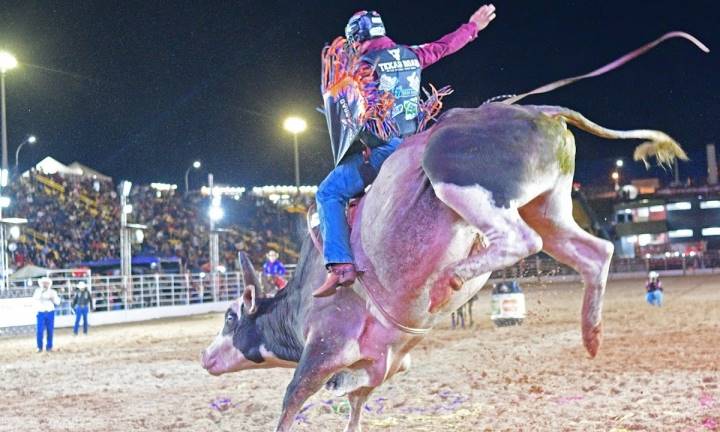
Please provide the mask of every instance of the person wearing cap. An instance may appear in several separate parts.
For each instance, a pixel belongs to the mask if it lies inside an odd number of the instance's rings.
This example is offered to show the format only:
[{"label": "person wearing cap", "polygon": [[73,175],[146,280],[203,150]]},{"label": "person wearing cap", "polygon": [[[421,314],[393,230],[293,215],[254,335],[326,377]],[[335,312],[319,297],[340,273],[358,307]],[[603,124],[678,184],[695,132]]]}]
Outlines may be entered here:
[{"label": "person wearing cap", "polygon": [[75,313],[75,321],[73,329],[73,334],[78,335],[80,320],[83,319],[83,332],[86,336],[88,332],[88,313],[90,309],[94,309],[93,304],[92,296],[87,289],[87,285],[84,281],[80,281],[77,285],[77,289],[74,295],[71,306]]},{"label": "person wearing cap", "polygon": [[37,322],[36,329],[37,351],[42,353],[43,349],[43,343],[44,333],[47,333],[45,349],[48,352],[52,351],[53,345],[54,319],[56,306],[60,306],[61,300],[56,290],[52,289],[52,280],[47,277],[42,277],[39,282],[39,287],[34,291],[33,298],[35,305]]},{"label": "person wearing cap", "polygon": [[663,298],[663,291],[662,282],[660,281],[659,274],[655,271],[651,271],[648,277],[648,281],[646,285],[646,299],[647,303],[653,306],[662,306]]}]

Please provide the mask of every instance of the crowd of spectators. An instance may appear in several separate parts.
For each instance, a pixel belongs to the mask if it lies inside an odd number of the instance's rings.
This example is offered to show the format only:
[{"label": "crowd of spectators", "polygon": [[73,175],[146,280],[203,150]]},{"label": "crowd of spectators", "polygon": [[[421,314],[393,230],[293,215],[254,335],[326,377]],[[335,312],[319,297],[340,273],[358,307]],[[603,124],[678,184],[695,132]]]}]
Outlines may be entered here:
[{"label": "crowd of spectators", "polygon": [[[4,214],[28,219],[28,225],[22,228],[20,235],[9,239],[12,267],[17,269],[29,264],[51,269],[72,267],[81,263],[119,258],[120,242],[120,200],[114,184],[109,180],[83,176],[50,175],[31,171],[28,175],[15,179],[8,188],[12,204]],[[128,218],[129,222],[146,225],[142,241],[133,243],[133,256],[179,257],[183,271],[205,271],[209,269],[209,235],[207,215],[208,198],[195,191],[186,196],[175,190],[160,191],[149,186],[133,187],[128,200],[133,206]],[[222,230],[220,236],[220,262],[230,270],[234,269],[238,250],[246,250],[257,264],[261,264],[268,249],[278,249],[287,261],[296,259],[297,241],[296,235],[298,215],[288,212],[265,198],[244,194],[233,197],[228,197],[222,202],[227,216],[219,226]]]}]

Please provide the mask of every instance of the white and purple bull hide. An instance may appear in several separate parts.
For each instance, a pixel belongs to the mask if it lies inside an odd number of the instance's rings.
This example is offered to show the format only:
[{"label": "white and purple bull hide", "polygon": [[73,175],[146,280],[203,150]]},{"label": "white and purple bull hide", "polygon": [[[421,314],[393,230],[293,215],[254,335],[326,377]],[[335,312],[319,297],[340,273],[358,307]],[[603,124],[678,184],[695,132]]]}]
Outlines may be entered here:
[{"label": "white and purple bull hide", "polygon": [[475,108],[450,110],[434,128],[407,139],[384,164],[372,188],[359,205],[352,231],[353,250],[361,275],[356,285],[329,298],[313,299],[310,292],[323,283],[325,272],[320,254],[305,240],[296,276],[275,299],[256,299],[257,280],[246,258],[242,261],[248,285],[242,299],[226,311],[224,329],[203,354],[203,366],[213,375],[246,369],[296,365],[294,376],[286,391],[277,431],[289,431],[304,402],[327,382],[347,393],[352,411],[346,431],[358,431],[363,404],[374,389],[409,366],[409,352],[435,324],[475,295],[493,272],[542,250],[579,272],[585,285],[581,322],[583,342],[591,357],[596,355],[601,339],[601,309],[613,244],[584,232],[572,218],[571,192],[575,155],[574,137],[565,125],[569,123],[591,133],[608,138],[641,138],[650,141],[637,148],[636,158],[655,156],[663,163],[686,155],[670,137],[658,131],[615,131],[602,128],[575,112],[559,107],[505,105],[494,103]]}]

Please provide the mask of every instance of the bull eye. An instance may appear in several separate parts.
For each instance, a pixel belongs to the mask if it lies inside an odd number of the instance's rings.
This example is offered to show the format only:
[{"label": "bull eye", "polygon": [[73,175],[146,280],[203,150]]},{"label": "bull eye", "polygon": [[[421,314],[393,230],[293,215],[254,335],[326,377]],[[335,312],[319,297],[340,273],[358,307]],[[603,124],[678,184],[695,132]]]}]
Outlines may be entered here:
[{"label": "bull eye", "polygon": [[228,312],[226,316],[226,324],[230,326],[234,324],[236,322],[237,318],[236,314],[232,312]]}]

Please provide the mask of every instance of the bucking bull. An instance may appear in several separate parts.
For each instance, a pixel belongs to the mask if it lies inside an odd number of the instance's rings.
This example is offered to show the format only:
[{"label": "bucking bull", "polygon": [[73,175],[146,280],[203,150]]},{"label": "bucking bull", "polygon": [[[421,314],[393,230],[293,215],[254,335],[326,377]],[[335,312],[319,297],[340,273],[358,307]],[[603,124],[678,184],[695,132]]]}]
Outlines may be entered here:
[{"label": "bucking bull", "polygon": [[325,385],[348,397],[352,413],[345,431],[358,431],[362,407],[374,389],[411,365],[409,352],[431,330],[434,324],[468,301],[485,284],[491,272],[509,266],[541,250],[580,273],[584,286],[581,321],[583,343],[592,358],[597,353],[602,337],[601,309],[613,247],[611,242],[594,237],[579,227],[573,218],[571,197],[576,147],[568,124],[603,138],[648,140],[635,149],[635,159],[644,161],[654,156],[661,165],[687,157],[679,145],[665,133],[652,130],[617,131],[603,128],[574,111],[556,106],[523,106],[493,102],[477,108],[449,110],[431,129],[406,139],[397,151],[386,161],[372,187],[359,204],[352,227],[351,241],[358,269],[362,272],[356,285],[327,298],[312,298],[312,290],[323,283],[325,272],[321,255],[309,239],[304,242],[296,273],[289,285],[274,298],[258,298],[259,281],[247,256],[240,257],[246,284],[242,297],[227,310],[223,329],[202,355],[202,366],[214,375],[243,370],[276,367],[297,368],[285,394],[277,431],[289,431],[305,401]]}]

